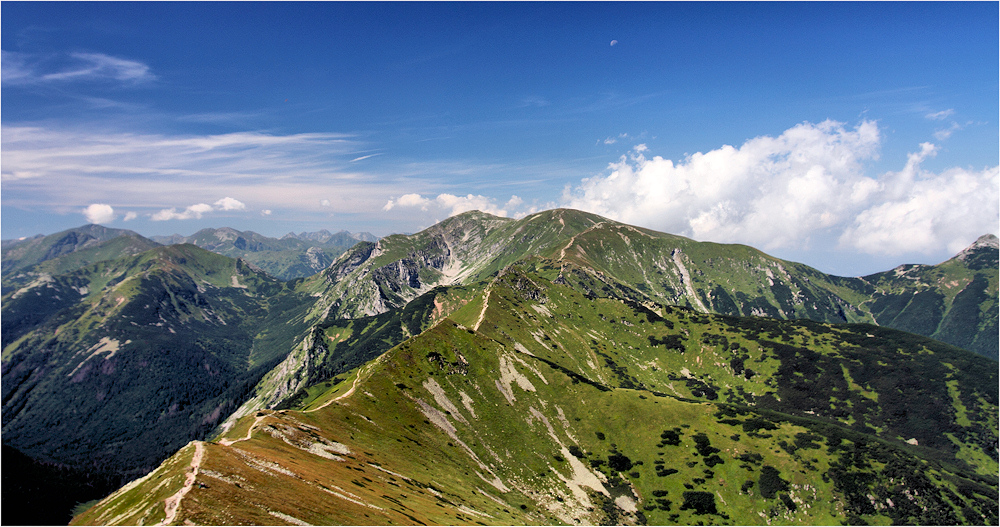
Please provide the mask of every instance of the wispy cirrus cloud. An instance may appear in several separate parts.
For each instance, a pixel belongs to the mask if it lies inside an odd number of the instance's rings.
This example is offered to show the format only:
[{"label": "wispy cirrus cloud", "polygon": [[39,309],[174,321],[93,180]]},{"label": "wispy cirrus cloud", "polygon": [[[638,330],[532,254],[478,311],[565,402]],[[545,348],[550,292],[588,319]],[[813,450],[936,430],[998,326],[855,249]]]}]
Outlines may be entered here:
[{"label": "wispy cirrus cloud", "polygon": [[956,122],[952,122],[949,127],[940,129],[935,131],[933,135],[938,141],[943,141],[951,137],[953,133],[962,129],[962,126]]},{"label": "wispy cirrus cloud", "polygon": [[263,116],[264,112],[260,111],[254,112],[247,112],[241,111],[239,112],[206,112],[194,114],[187,114],[176,117],[177,121],[186,122],[220,124],[224,124],[243,123],[251,119],[256,119]]},{"label": "wispy cirrus cloud", "polygon": [[951,116],[955,113],[954,109],[947,109],[945,110],[929,113],[925,115],[926,118],[932,120],[943,120]]},{"label": "wispy cirrus cloud", "polygon": [[376,154],[371,154],[354,158],[349,161],[352,163],[360,161],[374,157],[381,155],[383,155],[383,153],[374,153]]},{"label": "wispy cirrus cloud", "polygon": [[525,108],[530,107],[539,108],[548,106],[552,103],[547,99],[537,95],[529,95],[521,99],[516,107],[519,108]]},{"label": "wispy cirrus cloud", "polygon": [[[351,135],[328,133],[275,134],[257,131],[210,135],[180,135],[101,132],[86,128],[73,129],[11,125],[4,128],[0,166],[4,205],[63,214],[77,212],[92,203],[101,203],[159,221],[200,218],[210,213],[260,214],[283,219],[328,217],[334,213],[373,217],[375,221],[410,224],[421,221],[424,225],[457,212],[477,208],[499,214],[517,215],[538,210],[539,205],[523,206],[518,199],[495,202],[488,190],[540,188],[553,179],[579,172],[557,164],[526,164],[482,163],[460,160],[402,161],[375,169],[357,169],[358,153],[372,150]],[[382,210],[387,202],[405,194],[428,196],[425,210],[415,215],[406,205]],[[218,196],[229,196],[246,207],[225,209],[225,202],[217,202]]]},{"label": "wispy cirrus cloud", "polygon": [[[97,132],[85,129],[55,129],[42,126],[4,126],[0,170],[5,204],[29,207],[53,207],[64,212],[96,202],[157,212],[161,218],[196,217],[208,209],[191,205],[192,201],[212,203],[222,195],[259,207],[300,210],[322,197],[347,210],[378,210],[391,192],[384,180],[349,169],[347,157],[360,149],[353,137],[345,134],[313,133],[279,135],[262,132],[244,132],[210,135],[180,135]],[[215,203],[229,212],[241,209],[233,203]]]},{"label": "wispy cirrus cloud", "polygon": [[[933,134],[938,141],[943,141],[950,138],[954,132],[964,129],[957,121],[952,120],[950,124],[945,128],[938,128]],[[925,114],[926,119],[934,121],[944,121],[956,114],[954,109],[942,110]]]},{"label": "wispy cirrus cloud", "polygon": [[130,84],[139,84],[155,81],[156,77],[148,65],[139,61],[117,57],[101,53],[38,54],[4,51],[2,53],[2,83],[9,86],[90,81],[113,81]]},{"label": "wispy cirrus cloud", "polygon": [[353,149],[350,136],[344,134],[312,133],[277,135],[260,132],[242,132],[208,135],[176,135],[92,132],[78,129],[55,129],[38,126],[14,126],[4,127],[2,174],[3,181],[40,177],[59,179],[69,177],[74,173],[101,174],[109,178],[147,174],[153,177],[174,177],[261,178],[268,174],[275,174],[298,170],[314,174],[335,165],[339,156]]}]

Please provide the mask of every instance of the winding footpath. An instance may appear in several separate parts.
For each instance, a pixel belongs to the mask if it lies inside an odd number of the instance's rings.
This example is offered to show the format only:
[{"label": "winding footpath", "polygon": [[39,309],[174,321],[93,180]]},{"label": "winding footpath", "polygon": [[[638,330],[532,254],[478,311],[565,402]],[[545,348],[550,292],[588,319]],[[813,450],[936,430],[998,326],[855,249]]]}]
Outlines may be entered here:
[{"label": "winding footpath", "polygon": [[[164,526],[172,524],[176,519],[182,500],[193,487],[205,454],[205,449],[203,441],[193,441],[195,451],[183,486],[176,493],[164,500],[165,518],[156,526]],[[249,428],[245,436],[237,439],[222,439],[217,443],[224,446],[230,446],[234,443],[251,439],[252,434],[267,414],[256,417],[254,422]],[[334,398],[320,406],[306,412],[314,412],[323,408],[334,402],[347,397],[353,394],[363,374],[367,368],[360,368],[350,390],[341,395]]]},{"label": "winding footpath", "polygon": [[304,413],[309,413],[317,411],[324,408],[337,401],[347,397],[353,394],[364,371],[370,367],[371,366],[360,368],[354,381],[351,388],[346,392],[328,401],[319,407],[309,410],[305,410]]},{"label": "winding footpath", "polygon": [[489,302],[490,296],[492,292],[492,287],[495,280],[494,278],[494,282],[491,282],[487,287],[484,293],[483,300],[483,307],[473,328],[474,331],[478,331],[478,330],[485,318],[486,313],[489,306]]},{"label": "winding footpath", "polygon": [[200,441],[193,441],[195,448],[195,452],[183,487],[164,501],[166,517],[160,522],[155,525],[159,526],[168,525],[174,522],[176,518],[182,498],[190,491],[194,484],[200,468],[204,455],[204,444]]},{"label": "winding footpath", "polygon": [[251,435],[255,429],[259,424],[267,415],[261,415],[256,417],[254,422],[249,428],[247,432],[245,437],[237,439],[223,439],[218,442],[224,446],[229,446],[236,442],[249,440],[251,437]]}]

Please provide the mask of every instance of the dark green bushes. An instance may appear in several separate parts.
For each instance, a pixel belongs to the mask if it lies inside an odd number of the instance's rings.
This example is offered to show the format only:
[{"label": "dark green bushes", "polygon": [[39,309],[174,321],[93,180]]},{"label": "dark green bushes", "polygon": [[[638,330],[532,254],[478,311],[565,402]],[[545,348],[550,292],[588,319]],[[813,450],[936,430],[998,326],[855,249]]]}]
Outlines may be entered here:
[{"label": "dark green bushes", "polygon": [[624,472],[629,470],[633,465],[632,461],[626,456],[620,453],[614,453],[608,456],[608,466],[613,469],[619,472]]},{"label": "dark green bushes", "polygon": [[777,492],[787,491],[789,487],[788,482],[782,479],[778,470],[769,465],[764,465],[761,469],[761,473],[758,481],[758,485],[762,496],[768,499],[773,499]]},{"label": "dark green bushes", "polygon": [[684,502],[679,510],[693,510],[695,515],[712,514],[718,514],[715,502],[715,496],[713,493],[698,491],[684,491],[683,496]]}]

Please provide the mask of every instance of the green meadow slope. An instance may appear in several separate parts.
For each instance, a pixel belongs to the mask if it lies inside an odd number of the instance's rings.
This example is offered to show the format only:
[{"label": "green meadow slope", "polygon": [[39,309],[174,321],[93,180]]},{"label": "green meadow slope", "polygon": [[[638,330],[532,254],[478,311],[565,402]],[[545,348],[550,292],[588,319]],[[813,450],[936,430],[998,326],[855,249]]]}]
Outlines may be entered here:
[{"label": "green meadow slope", "polygon": [[[119,490],[73,520],[77,524],[195,523],[200,524],[720,524],[837,524],[844,523],[993,524],[997,523],[997,370],[995,361],[929,339],[869,325],[838,325],[723,316],[649,302],[639,290],[606,287],[600,272],[562,261],[531,257],[504,269],[473,293],[436,290],[429,305],[448,313],[363,366],[315,385],[288,410],[257,410],[211,441],[192,442],[151,473]],[[319,337],[342,336],[349,328],[330,325]]]},{"label": "green meadow slope", "polygon": [[2,252],[2,290],[4,295],[13,290],[24,287],[39,280],[48,280],[56,275],[63,274],[102,261],[135,255],[157,247],[159,244],[132,231],[108,228],[97,225],[89,225],[46,236],[42,236],[5,245]]}]

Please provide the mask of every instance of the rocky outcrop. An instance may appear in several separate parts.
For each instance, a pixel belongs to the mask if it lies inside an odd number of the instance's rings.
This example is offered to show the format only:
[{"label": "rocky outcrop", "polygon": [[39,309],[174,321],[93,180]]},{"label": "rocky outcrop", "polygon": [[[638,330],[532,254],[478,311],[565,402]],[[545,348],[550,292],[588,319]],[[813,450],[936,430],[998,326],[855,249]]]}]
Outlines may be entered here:
[{"label": "rocky outcrop", "polygon": [[327,361],[330,350],[323,341],[323,331],[315,327],[290,354],[259,382],[252,397],[243,404],[221,424],[217,430],[223,432],[229,429],[238,419],[255,411],[273,407],[302,389],[317,381],[324,371],[323,364]]}]

